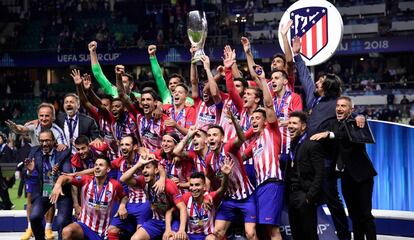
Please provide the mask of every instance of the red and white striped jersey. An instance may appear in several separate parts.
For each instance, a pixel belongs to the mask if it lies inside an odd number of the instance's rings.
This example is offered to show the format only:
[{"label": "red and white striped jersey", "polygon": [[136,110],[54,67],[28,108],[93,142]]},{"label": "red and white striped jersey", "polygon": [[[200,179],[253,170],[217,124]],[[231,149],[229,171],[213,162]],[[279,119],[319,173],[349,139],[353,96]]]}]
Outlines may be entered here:
[{"label": "red and white striped jersey", "polygon": [[[168,159],[168,158],[163,152],[160,148],[154,152],[155,157],[159,160],[159,164],[163,166],[165,170],[166,174],[168,178],[172,178],[175,177],[179,179],[180,183],[185,183],[189,181],[189,178],[193,170],[193,165],[191,159],[183,158],[182,158],[180,162],[176,163],[173,163],[172,159]],[[181,192],[184,193],[188,191],[188,189],[179,188]]]},{"label": "red and white striped jersey", "polygon": [[[143,188],[139,188],[138,186],[134,186],[132,187],[125,184],[121,184],[124,188],[125,193],[128,195],[129,199],[129,203],[143,203],[147,201],[146,195]],[[118,179],[119,181],[120,176],[125,173],[128,169],[135,165],[139,158],[139,154],[136,154],[134,161],[132,164],[128,164],[125,158],[123,157],[122,156],[116,159],[111,162],[111,168],[119,170]],[[141,170],[139,170],[134,174],[138,176],[141,175]]]},{"label": "red and white striped jersey", "polygon": [[225,143],[218,155],[213,152],[209,153],[206,158],[207,166],[206,176],[213,180],[212,181],[213,190],[216,190],[220,185],[216,182],[221,182],[222,173],[221,172],[221,167],[225,159],[228,158],[232,159],[234,162],[234,166],[230,175],[229,176],[229,184],[228,188],[226,192],[226,196],[236,200],[244,199],[251,195],[254,191],[254,187],[250,181],[247,175],[239,149],[235,147],[235,140],[238,138],[234,138]]},{"label": "red and white striped jersey", "polygon": [[214,233],[214,224],[216,213],[216,209],[220,202],[217,192],[204,193],[204,199],[208,198],[213,200],[213,205],[210,210],[205,209],[202,204],[197,204],[192,196],[190,192],[183,194],[182,198],[186,206],[188,219],[187,220],[187,234],[201,234],[208,235]]},{"label": "red and white striped jersey", "polygon": [[82,208],[80,216],[80,221],[90,228],[91,230],[96,232],[102,236],[106,234],[107,228],[109,226],[112,215],[112,210],[114,203],[122,199],[125,195],[123,188],[119,182],[113,179],[107,178],[106,182],[101,189],[96,189],[94,181],[95,177],[84,175],[86,176],[77,176],[73,177],[71,183],[76,186],[81,188],[81,204]]},{"label": "red and white striped jersey", "polygon": [[117,149],[117,144],[112,131],[112,125],[114,124],[115,120],[112,113],[109,111],[101,111],[97,108],[95,107],[94,109],[90,109],[89,113],[95,120],[98,123],[100,132],[103,137],[104,142],[108,145],[109,149],[106,154],[110,159],[112,159],[116,157],[116,153],[115,149]]},{"label": "red and white striped jersey", "polygon": [[[168,117],[172,118],[179,125],[183,127],[188,128],[193,125],[194,125],[196,115],[195,108],[191,106],[192,107],[184,107],[181,111],[177,112],[175,112],[175,110],[174,105],[170,104],[163,104],[163,109],[166,113]],[[178,131],[178,130],[171,127],[166,127],[166,133],[175,132],[179,135],[180,139],[181,139],[185,136]]]},{"label": "red and white striped jersey", "polygon": [[266,123],[265,127],[259,136],[252,141],[249,145],[244,151],[246,157],[252,157],[254,161],[254,165],[256,174],[257,184],[259,185],[268,179],[277,179],[282,180],[282,176],[280,167],[279,162],[279,158],[281,139],[281,135],[279,129],[278,122],[276,121],[273,123]]},{"label": "red and white striped jersey", "polygon": [[[191,159],[193,161],[194,169],[195,172],[205,172],[206,166],[206,156],[202,156],[196,152],[192,150],[189,150],[187,156],[187,158]],[[207,154],[205,155],[208,155],[208,151]]]},{"label": "red and white striped jersey", "polygon": [[147,194],[147,197],[151,204],[151,208],[153,212],[153,219],[161,220],[165,220],[165,215],[166,211],[175,206],[179,203],[183,201],[182,196],[178,189],[177,185],[169,179],[165,179],[165,191],[162,193],[157,195],[154,189],[145,183],[144,176],[136,176],[135,179],[138,187],[145,189],[145,193]]},{"label": "red and white striped jersey", "polygon": [[227,114],[226,114],[229,108],[232,112],[236,119],[239,119],[240,115],[232,100],[228,97],[224,102],[224,104],[221,116],[219,125],[223,128],[225,134],[224,137],[224,142],[226,142],[230,139],[236,136],[236,131],[234,125],[232,124],[230,119],[228,119]]},{"label": "red and white striped jersey", "polygon": [[161,148],[162,137],[165,132],[165,129],[164,120],[168,117],[164,115],[161,117],[162,118],[157,120],[152,117],[148,119],[143,115],[138,113],[136,117],[137,121],[137,127],[140,138],[141,144],[142,146],[151,150],[155,150],[159,148]]},{"label": "red and white striped jersey", "polygon": [[212,104],[211,106],[207,106],[206,102],[202,101],[201,97],[194,99],[194,104],[196,111],[196,125],[198,128],[202,128],[209,125],[218,124],[221,116],[223,105],[223,101],[217,104]]},{"label": "red and white striped jersey", "polygon": [[[124,112],[123,116],[117,121],[116,121],[111,125],[112,131],[114,135],[115,141],[121,141],[122,138],[126,136],[131,135],[135,137],[137,137],[136,133],[137,129],[134,116],[128,112]],[[120,156],[118,144],[117,144],[115,149],[114,150],[116,156]]]},{"label": "red and white striped jersey", "polygon": [[[287,91],[283,97],[279,98],[274,93],[274,108],[279,121],[284,121],[288,120],[291,112],[296,111],[302,111],[303,108],[301,96],[293,92]],[[285,126],[280,126],[279,129],[281,133],[281,153],[288,154],[290,146],[291,140],[287,125]]]}]

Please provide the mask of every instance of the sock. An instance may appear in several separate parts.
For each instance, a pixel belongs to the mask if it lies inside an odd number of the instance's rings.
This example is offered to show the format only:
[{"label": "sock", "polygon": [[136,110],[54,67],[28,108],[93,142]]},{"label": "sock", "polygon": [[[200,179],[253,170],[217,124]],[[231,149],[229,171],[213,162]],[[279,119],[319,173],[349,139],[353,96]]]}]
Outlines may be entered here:
[{"label": "sock", "polygon": [[52,229],[52,223],[46,223],[45,229]]},{"label": "sock", "polygon": [[28,222],[27,227],[29,229],[31,229],[31,225],[30,222]]},{"label": "sock", "polygon": [[108,232],[108,240],[119,240],[119,234],[117,233],[112,232]]}]

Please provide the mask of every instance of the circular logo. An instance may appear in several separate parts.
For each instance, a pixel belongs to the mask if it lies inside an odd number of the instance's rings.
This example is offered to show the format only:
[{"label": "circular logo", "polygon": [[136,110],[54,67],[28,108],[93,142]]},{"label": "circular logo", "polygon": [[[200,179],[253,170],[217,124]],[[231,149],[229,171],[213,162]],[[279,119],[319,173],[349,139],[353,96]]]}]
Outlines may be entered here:
[{"label": "circular logo", "polygon": [[300,40],[301,44],[301,48],[300,53],[307,66],[312,66],[320,64],[326,61],[334,54],[342,39],[343,33],[343,22],[340,14],[336,7],[326,0],[300,0],[289,7],[280,20],[279,29],[279,43],[283,51],[284,49],[283,41],[280,31],[282,25],[287,25],[289,20],[292,20],[292,25],[287,34],[288,39],[291,43],[293,38],[297,36]]}]

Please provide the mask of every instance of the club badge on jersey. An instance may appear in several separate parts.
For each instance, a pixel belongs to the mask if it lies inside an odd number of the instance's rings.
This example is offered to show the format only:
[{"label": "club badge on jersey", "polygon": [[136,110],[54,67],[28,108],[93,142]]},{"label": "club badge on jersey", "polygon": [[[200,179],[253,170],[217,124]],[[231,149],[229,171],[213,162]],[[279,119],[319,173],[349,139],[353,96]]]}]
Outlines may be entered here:
[{"label": "club badge on jersey", "polygon": [[320,64],[326,61],[334,54],[342,39],[343,31],[343,22],[340,13],[332,4],[325,0],[314,0],[310,1],[306,0],[300,0],[291,5],[284,14],[281,19],[279,27],[279,41],[280,45],[284,50],[282,37],[280,32],[282,25],[286,25],[289,19],[293,22],[288,34],[288,39],[292,40],[296,36],[300,38],[301,44],[301,54],[307,66],[312,66]]}]

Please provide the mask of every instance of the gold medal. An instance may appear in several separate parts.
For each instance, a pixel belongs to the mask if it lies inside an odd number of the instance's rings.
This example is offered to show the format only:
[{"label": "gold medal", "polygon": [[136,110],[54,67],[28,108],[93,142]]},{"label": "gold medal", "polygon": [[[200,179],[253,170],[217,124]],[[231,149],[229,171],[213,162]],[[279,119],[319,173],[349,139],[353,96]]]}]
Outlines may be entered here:
[{"label": "gold medal", "polygon": [[153,202],[151,205],[151,209],[154,210],[155,210],[155,204]]},{"label": "gold medal", "polygon": [[100,210],[100,205],[98,204],[95,205],[95,210]]},{"label": "gold medal", "polygon": [[204,225],[203,220],[200,219],[198,222],[198,226],[202,227]]}]

